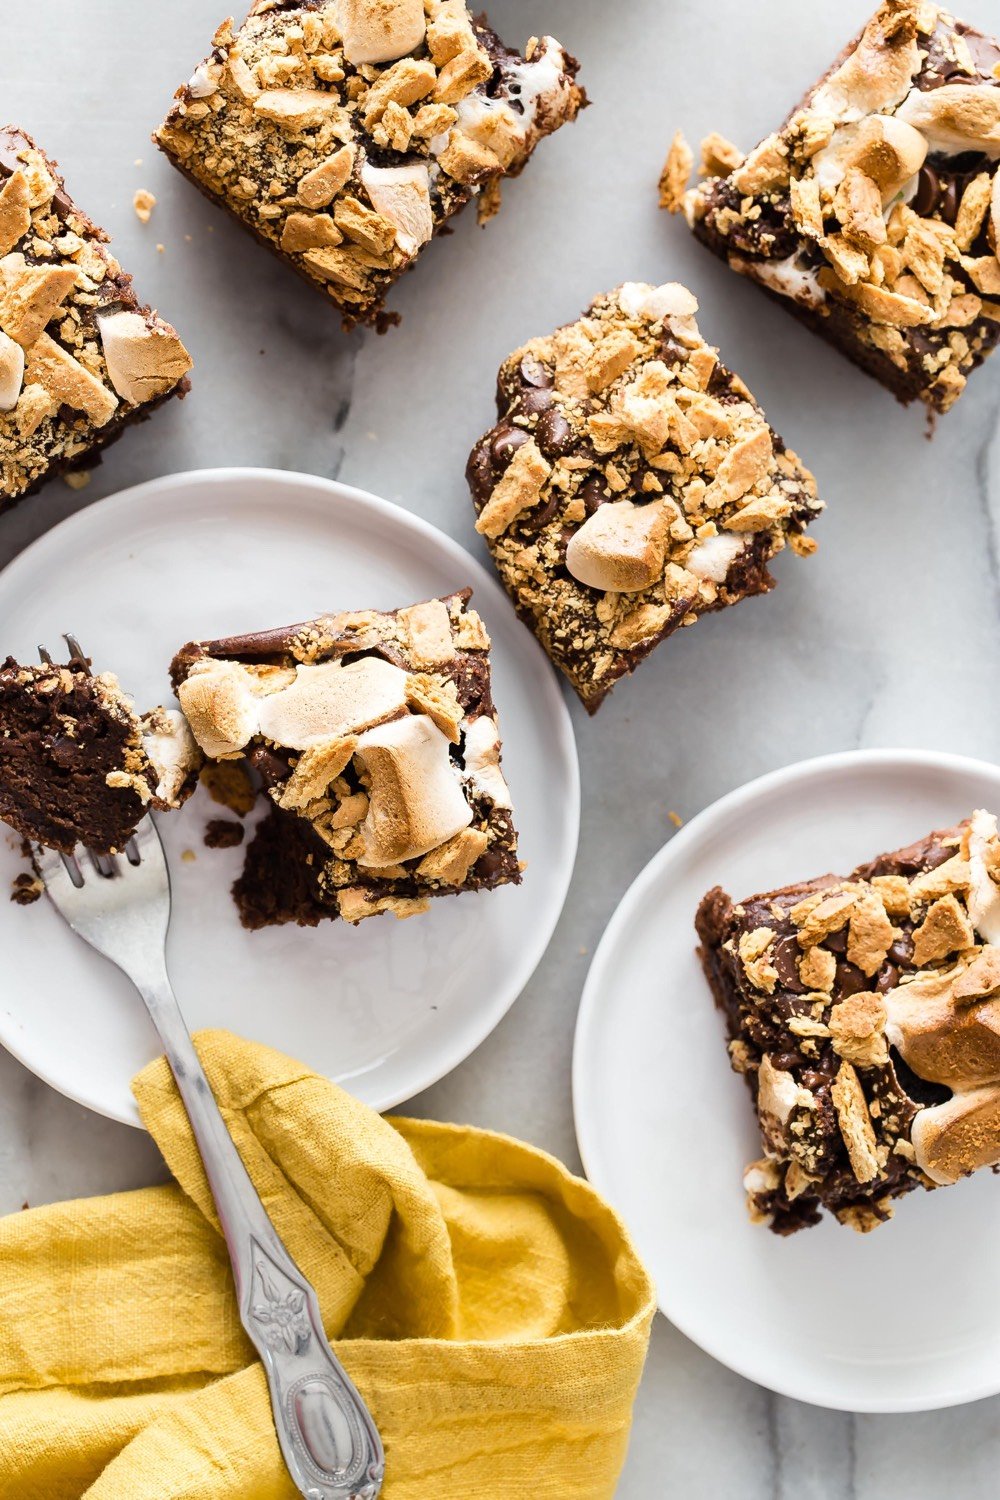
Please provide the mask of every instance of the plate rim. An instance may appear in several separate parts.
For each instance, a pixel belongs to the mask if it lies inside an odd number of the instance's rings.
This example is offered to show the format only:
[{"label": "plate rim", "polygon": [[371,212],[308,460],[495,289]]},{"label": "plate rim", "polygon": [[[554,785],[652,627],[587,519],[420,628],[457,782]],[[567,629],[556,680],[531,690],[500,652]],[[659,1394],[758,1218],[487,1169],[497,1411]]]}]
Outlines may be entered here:
[{"label": "plate rim", "polygon": [[[112,519],[164,494],[197,485],[282,483],[324,495],[328,499],[380,517],[385,522],[402,527],[438,548],[463,569],[474,594],[518,620],[511,601],[487,568],[450,534],[404,506],[337,479],[296,470],[254,466],[224,465],[198,468],[154,477],[91,502],[41,533],[0,570],[0,601],[9,582],[31,567],[36,556],[55,541],[57,545],[88,525],[97,512]],[[547,699],[560,759],[566,768],[566,823],[561,894],[550,923],[534,942],[519,946],[500,1000],[484,1014],[485,1021],[471,1028],[472,1046],[442,1047],[433,1068],[403,1094],[393,1090],[379,1095],[371,1107],[383,1114],[437,1084],[467,1060],[494,1031],[524,991],[550,947],[565,907],[578,857],[582,803],[579,755],[571,715],[555,670],[531,630],[517,621],[528,651],[538,653],[542,690]],[[15,1037],[0,1036],[0,1046],[47,1086],[93,1113],[140,1130],[145,1129],[137,1110],[131,1116],[103,1107],[53,1082],[22,1054]],[[350,1091],[350,1078],[338,1085]]]},{"label": "plate rim", "polygon": [[[1000,777],[1000,767],[983,759],[950,752],[899,747],[881,747],[836,751],[799,760],[761,775],[723,794],[684,824],[640,869],[613,911],[593,954],[581,996],[574,1036],[571,1074],[574,1129],[587,1180],[614,1204],[616,1199],[608,1184],[611,1173],[601,1155],[598,1137],[584,1119],[586,1085],[583,1074],[592,1064],[592,1036],[599,1018],[602,990],[616,950],[639,905],[668,868],[693,843],[740,807],[778,788],[852,766],[859,767],[889,765]],[[895,1414],[947,1409],[1000,1394],[1000,1363],[996,1375],[986,1382],[932,1395],[867,1398],[848,1403],[807,1384],[799,1385],[781,1380],[750,1359],[732,1358],[718,1339],[705,1336],[680,1309],[667,1307],[668,1297],[656,1287],[658,1311],[684,1336],[723,1366],[773,1393],[825,1409],[865,1414]]]}]

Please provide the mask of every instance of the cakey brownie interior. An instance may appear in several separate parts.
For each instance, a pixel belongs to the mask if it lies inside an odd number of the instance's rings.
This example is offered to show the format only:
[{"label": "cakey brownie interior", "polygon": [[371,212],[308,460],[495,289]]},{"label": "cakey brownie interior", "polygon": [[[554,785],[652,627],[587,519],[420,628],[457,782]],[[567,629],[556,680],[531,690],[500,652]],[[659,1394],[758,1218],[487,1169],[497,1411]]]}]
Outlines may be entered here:
[{"label": "cakey brownie interior", "polygon": [[893,1200],[914,1188],[948,1185],[982,1167],[1000,1165],[1000,842],[995,815],[978,810],[968,822],[862,865],[846,879],[831,875],[735,903],[718,887],[706,895],[696,916],[703,965],[717,1003],[726,1017],[732,1067],[745,1076],[756,1105],[765,1155],[748,1167],[745,1181],[751,1217],[783,1235],[818,1222],[823,1207],[856,1230],[868,1231],[892,1216]]},{"label": "cakey brownie interior", "polygon": [[254,834],[234,896],[244,925],[250,928],[293,921],[307,926],[337,916],[353,923],[385,911],[404,918],[426,909],[428,897],[493,887],[521,880],[509,793],[500,766],[500,740],[490,686],[489,639],[465,592],[390,612],[362,611],[328,616],[271,631],[190,644],[180,650],[171,668],[179,698],[197,742],[211,761],[246,761],[259,778],[272,804]]},{"label": "cakey brownie interior", "polygon": [[95,464],[102,448],[172,395],[183,395],[188,389],[189,355],[174,329],[137,298],[130,278],[107,246],[108,237],[71,199],[55,164],[22,130],[0,125],[0,506],[35,490],[49,476]]},{"label": "cakey brownie interior", "polygon": [[804,529],[822,510],[812,475],[772,429],[745,384],[727,368],[698,330],[696,298],[680,284],[627,283],[595,301],[580,320],[527,343],[502,364],[497,387],[498,422],[475,446],[466,472],[482,533],[516,608],[593,713],[611,689],[664,639],[703,615],[774,587],[767,562],[787,545],[804,556],[816,549]]},{"label": "cakey brownie interior", "polygon": [[927,0],[886,0],[865,29],[777,131],[747,156],[717,135],[702,144],[702,183],[685,195],[692,158],[681,138],[676,139],[662,182],[664,207],[685,211],[696,235],[734,269],[756,281],[905,402],[918,398],[945,412],[962,392],[970,373],[1000,341],[1000,189],[995,171],[1000,153],[1000,44]]},{"label": "cakey brownie interior", "polygon": [[212,52],[179,93],[155,141],[179,169],[333,303],[347,328],[361,321],[384,328],[399,319],[383,310],[387,291],[456,213],[478,195],[482,222],[498,210],[500,181],[520,172],[541,139],[576,117],[585,97],[574,81],[578,65],[552,37],[532,38],[523,56],[506,48],[482,17],[473,20],[462,0],[257,0],[241,27],[227,21],[218,29]]},{"label": "cakey brownie interior", "polygon": [[21,666],[9,657],[0,669],[0,817],[26,838],[70,853],[79,842],[102,854],[120,851],[149,807],[176,807],[194,787],[201,758],[179,712],[157,709],[141,718],[112,673],[93,676],[78,659],[64,665]]}]

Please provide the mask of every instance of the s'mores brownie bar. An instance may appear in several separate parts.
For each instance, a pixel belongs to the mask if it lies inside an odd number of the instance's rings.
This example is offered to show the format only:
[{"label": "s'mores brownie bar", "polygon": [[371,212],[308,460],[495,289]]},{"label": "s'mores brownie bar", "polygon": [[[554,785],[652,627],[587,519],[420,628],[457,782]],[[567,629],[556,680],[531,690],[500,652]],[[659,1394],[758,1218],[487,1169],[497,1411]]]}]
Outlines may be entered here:
[{"label": "s'mores brownie bar", "polygon": [[683,286],[628,283],[595,301],[579,321],[525,344],[501,365],[497,391],[498,422],[475,446],[466,471],[482,533],[514,606],[593,713],[618,679],[630,672],[661,641],[698,617],[774,587],[767,562],[787,544],[804,556],[815,549],[803,530],[821,509],[813,477],[770,427],[746,386],[703,340],[695,320],[698,303]]},{"label": "s'mores brownie bar", "polygon": [[1000,1165],[1000,842],[995,815],[979,810],[963,824],[876,859],[845,878],[830,875],[735,903],[718,887],[704,898],[696,920],[705,972],[726,1022],[732,1067],[744,1075],[754,1098],[765,1156],[749,1165],[744,1180],[752,1219],[784,1235],[818,1222],[823,1208],[857,1231],[868,1232],[892,1216],[895,1199],[914,1188],[950,1185],[977,1169]]},{"label": "s'mores brownie bar", "polygon": [[252,840],[234,894],[243,924],[250,928],[289,922],[310,925],[338,916],[352,923],[388,911],[401,919],[426,910],[429,898],[521,881],[510,796],[500,765],[500,739],[491,692],[488,634],[464,592],[389,612],[366,610],[327,616],[271,631],[189,644],[180,650],[171,668],[181,705],[198,744],[210,761],[243,761],[261,781],[270,805]]},{"label": "s'mores brownie bar", "polygon": [[154,140],[181,171],[335,304],[346,328],[364,322],[383,328],[397,319],[383,311],[386,293],[426,245],[471,198],[478,197],[483,221],[498,209],[500,179],[520,173],[541,138],[574,119],[585,100],[574,80],[578,65],[552,37],[532,38],[523,56],[506,48],[482,17],[473,20],[462,0],[258,0],[240,28],[226,21],[215,34],[212,51],[181,90]]},{"label": "s'mores brownie bar", "polygon": [[88,664],[75,657],[66,664],[21,665],[10,657],[0,665],[0,817],[26,839],[70,853],[80,843],[103,855],[121,850],[148,809],[177,808],[194,789],[202,758],[179,712],[158,708],[141,717],[112,672],[92,676]]},{"label": "s'mores brownie bar", "polygon": [[777,131],[746,156],[716,135],[702,144],[702,181],[685,193],[692,158],[682,138],[676,138],[661,184],[663,206],[685,212],[695,235],[736,270],[755,281],[906,403],[918,398],[939,413],[949,409],[1000,339],[1000,177],[1000,44],[927,0],[885,0],[868,25]]},{"label": "s'mores brownie bar", "polygon": [[71,200],[56,166],[24,132],[11,125],[0,127],[0,509],[34,490],[54,474],[94,466],[102,449],[169,397],[186,393],[191,359],[174,329],[135,297],[131,280],[108,249],[108,237]]}]

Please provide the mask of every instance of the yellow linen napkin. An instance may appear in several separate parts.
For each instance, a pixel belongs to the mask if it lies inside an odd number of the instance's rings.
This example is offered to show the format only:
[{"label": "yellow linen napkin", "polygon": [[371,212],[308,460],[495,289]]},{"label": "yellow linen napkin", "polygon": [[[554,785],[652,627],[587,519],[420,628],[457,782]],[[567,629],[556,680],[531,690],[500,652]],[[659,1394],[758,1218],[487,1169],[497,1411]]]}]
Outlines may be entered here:
[{"label": "yellow linen napkin", "polygon": [[[651,1284],[619,1220],[591,1188],[541,1151],[486,1131],[414,1120],[383,1119],[330,1082],[280,1054],[222,1032],[206,1032],[196,1042],[226,1121],[282,1239],[316,1289],[333,1346],[372,1409],[387,1451],[385,1500],[599,1500],[614,1495],[655,1306]],[[263,1372],[240,1325],[226,1251],[193,1137],[164,1059],[140,1073],[134,1085],[142,1115],[176,1179],[174,1184],[26,1211],[0,1221],[0,1498],[14,1500],[294,1500],[296,1493],[281,1463]]]}]

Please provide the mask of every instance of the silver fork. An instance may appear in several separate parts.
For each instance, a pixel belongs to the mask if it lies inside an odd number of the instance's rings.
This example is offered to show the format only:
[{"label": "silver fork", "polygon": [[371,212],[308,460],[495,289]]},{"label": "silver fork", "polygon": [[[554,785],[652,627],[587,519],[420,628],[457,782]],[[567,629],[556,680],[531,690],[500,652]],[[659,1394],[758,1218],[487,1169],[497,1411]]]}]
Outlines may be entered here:
[{"label": "silver fork", "polygon": [[[323,1328],[316,1293],[289,1255],[269,1218],[223,1120],[169,982],[164,950],[170,914],[169,875],[161,843],[151,816],[144,817],[122,855],[100,855],[88,849],[65,856],[37,844],[32,850],[36,869],[54,906],[74,931],[127,975],[141,994],[158,1033],[187,1112],[223,1228],[232,1265],[243,1326],[259,1352],[268,1380],[276,1430],[288,1473],[306,1500],[375,1500],[382,1487],[385,1461],[380,1437],[364,1401],[330,1347]],[[86,659],[75,637],[64,636],[74,660],[86,668]],[[48,651],[40,647],[41,659],[51,662]]]}]

